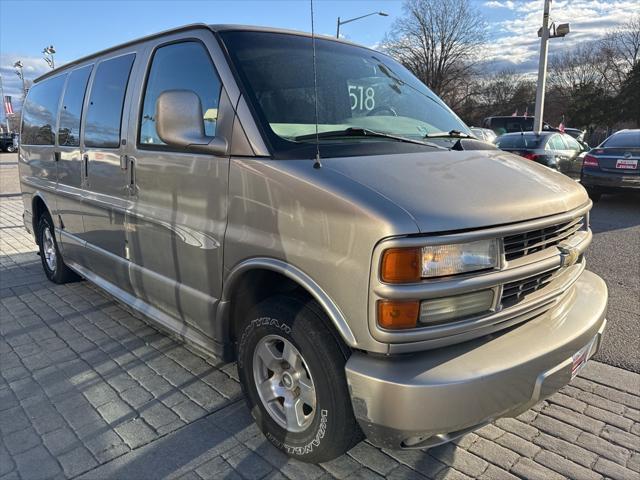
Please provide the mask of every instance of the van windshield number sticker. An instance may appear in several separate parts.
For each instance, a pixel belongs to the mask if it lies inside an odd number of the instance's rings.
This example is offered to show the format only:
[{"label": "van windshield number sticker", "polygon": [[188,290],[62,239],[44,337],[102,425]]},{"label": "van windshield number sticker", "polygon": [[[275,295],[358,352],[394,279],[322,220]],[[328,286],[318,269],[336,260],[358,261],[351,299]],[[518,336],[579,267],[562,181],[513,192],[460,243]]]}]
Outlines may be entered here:
[{"label": "van windshield number sticker", "polygon": [[351,104],[351,110],[365,110],[370,111],[375,108],[375,90],[371,87],[366,87],[353,85],[349,85],[348,88]]}]

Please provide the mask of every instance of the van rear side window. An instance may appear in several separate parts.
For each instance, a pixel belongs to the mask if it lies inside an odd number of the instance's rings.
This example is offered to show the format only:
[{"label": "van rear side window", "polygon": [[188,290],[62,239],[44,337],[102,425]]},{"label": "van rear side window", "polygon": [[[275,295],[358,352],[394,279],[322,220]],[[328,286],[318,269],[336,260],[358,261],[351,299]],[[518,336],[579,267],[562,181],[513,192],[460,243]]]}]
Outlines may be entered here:
[{"label": "van rear side window", "polygon": [[60,97],[65,81],[66,75],[59,75],[59,76],[39,82],[32,86],[29,92],[24,108],[22,130],[22,144],[27,145],[54,145],[55,141],[55,128]]},{"label": "van rear side window", "polygon": [[64,94],[62,108],[60,114],[60,120],[58,134],[58,144],[61,146],[79,146],[81,114],[87,85],[93,66],[89,65],[74,71],[70,74]]},{"label": "van rear side window", "polygon": [[84,142],[87,147],[110,148],[118,148],[120,139],[120,131],[123,107],[127,85],[135,54],[129,54],[103,61],[99,64],[93,81],[88,109],[85,121],[85,127]]},{"label": "van rear side window", "polygon": [[154,55],[147,82],[140,126],[140,143],[148,145],[165,145],[156,133],[155,116],[155,109],[158,96],[163,92],[169,90],[190,90],[197,94],[201,103],[206,136],[215,136],[219,99],[221,91],[221,83],[209,55],[201,43],[193,41],[172,44],[158,48]]}]

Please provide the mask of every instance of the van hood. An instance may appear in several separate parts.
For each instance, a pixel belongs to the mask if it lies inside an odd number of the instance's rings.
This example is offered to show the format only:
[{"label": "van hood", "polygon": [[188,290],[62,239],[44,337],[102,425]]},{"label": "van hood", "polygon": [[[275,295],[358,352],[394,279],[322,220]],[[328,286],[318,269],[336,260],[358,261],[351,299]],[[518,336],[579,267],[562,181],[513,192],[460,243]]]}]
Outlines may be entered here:
[{"label": "van hood", "polygon": [[503,151],[484,150],[480,151],[439,151],[419,153],[323,159],[323,168],[330,168],[376,191],[407,211],[414,219],[421,233],[431,233],[494,226],[528,220],[566,212],[584,205],[589,202],[586,192],[578,183],[566,176],[534,162]]}]

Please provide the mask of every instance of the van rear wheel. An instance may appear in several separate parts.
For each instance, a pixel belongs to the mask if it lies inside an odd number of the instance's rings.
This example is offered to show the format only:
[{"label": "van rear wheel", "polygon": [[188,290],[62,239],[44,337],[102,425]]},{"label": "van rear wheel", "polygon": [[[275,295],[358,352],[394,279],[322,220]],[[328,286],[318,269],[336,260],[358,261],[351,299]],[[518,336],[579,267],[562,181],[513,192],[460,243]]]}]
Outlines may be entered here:
[{"label": "van rear wheel", "polygon": [[305,462],[316,463],[330,460],[344,453],[362,439],[362,433],[355,419],[347,386],[344,367],[348,356],[348,350],[334,335],[325,322],[324,314],[315,303],[287,296],[276,296],[262,302],[252,309],[240,331],[238,346],[238,370],[248,406],[257,424],[271,443],[288,455]]},{"label": "van rear wheel", "polygon": [[40,218],[38,223],[37,234],[39,253],[44,271],[48,279],[53,282],[58,284],[62,284],[77,280],[79,278],[64,262],[56,241],[53,223],[49,215],[45,213]]}]

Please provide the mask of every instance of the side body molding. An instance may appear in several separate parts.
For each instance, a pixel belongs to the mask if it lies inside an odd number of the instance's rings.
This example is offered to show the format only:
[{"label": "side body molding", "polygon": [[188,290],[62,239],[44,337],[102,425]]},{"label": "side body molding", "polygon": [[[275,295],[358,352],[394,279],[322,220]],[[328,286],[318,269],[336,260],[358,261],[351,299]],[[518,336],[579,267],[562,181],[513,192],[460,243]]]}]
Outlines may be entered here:
[{"label": "side body molding", "polygon": [[351,347],[357,347],[357,342],[341,310],[314,280],[301,270],[281,260],[270,258],[263,258],[257,257],[246,260],[235,266],[225,279],[221,299],[218,305],[216,325],[217,341],[224,342],[229,338],[230,326],[230,302],[233,292],[244,273],[256,269],[270,270],[286,276],[306,290],[322,307],[345,342]]}]

